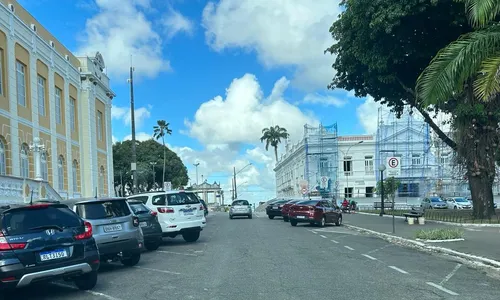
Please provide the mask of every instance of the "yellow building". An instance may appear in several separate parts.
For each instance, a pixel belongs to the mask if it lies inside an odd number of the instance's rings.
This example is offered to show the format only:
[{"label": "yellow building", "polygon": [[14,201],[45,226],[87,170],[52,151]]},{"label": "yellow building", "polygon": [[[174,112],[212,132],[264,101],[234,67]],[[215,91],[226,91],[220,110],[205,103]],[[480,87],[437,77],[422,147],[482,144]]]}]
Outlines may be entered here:
[{"label": "yellow building", "polygon": [[0,0],[0,196],[19,198],[34,193],[36,197],[49,198],[58,198],[50,186],[63,198],[84,197],[113,194],[112,136],[111,131],[111,103],[114,95],[109,86],[109,79],[104,72],[105,66],[102,56],[97,52],[94,57],[76,57],[42,26],[22,7],[14,0]]}]

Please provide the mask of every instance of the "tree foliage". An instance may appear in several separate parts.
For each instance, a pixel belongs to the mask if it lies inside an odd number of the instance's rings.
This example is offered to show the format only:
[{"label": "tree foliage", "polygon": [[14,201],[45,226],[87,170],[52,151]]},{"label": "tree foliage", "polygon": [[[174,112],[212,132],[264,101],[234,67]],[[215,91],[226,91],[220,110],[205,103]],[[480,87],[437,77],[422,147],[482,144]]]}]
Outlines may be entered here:
[{"label": "tree foliage", "polygon": [[401,182],[397,179],[393,177],[389,177],[389,178],[384,179],[383,184],[381,180],[377,182],[376,191],[377,193],[381,194],[383,188],[384,194],[384,199],[389,199],[389,198],[394,202],[396,191],[397,191],[399,187]]},{"label": "tree foliage", "polygon": [[279,144],[281,143],[282,139],[286,139],[290,136],[289,135],[286,129],[281,127],[277,125],[268,128],[264,128],[262,131],[262,136],[260,139],[261,142],[266,142],[266,147],[265,145],[266,152],[269,148],[271,145],[274,149],[275,156],[276,160],[278,160],[277,149]]},{"label": "tree foliage", "polygon": [[[188,176],[187,169],[177,154],[166,147],[158,143],[152,139],[142,142],[136,142],[138,184],[144,186],[151,187],[153,182],[153,174],[155,175],[155,182],[161,187],[162,176],[163,150],[166,149],[165,156],[166,160],[165,177],[165,181],[171,181],[174,188],[187,185],[188,181]],[[129,140],[122,142],[118,142],[113,145],[113,157],[115,181],[115,185],[119,185],[122,179],[124,184],[132,184],[130,165],[131,150],[132,142]],[[153,173],[153,167],[150,163],[156,163],[154,167],[155,172]]]}]

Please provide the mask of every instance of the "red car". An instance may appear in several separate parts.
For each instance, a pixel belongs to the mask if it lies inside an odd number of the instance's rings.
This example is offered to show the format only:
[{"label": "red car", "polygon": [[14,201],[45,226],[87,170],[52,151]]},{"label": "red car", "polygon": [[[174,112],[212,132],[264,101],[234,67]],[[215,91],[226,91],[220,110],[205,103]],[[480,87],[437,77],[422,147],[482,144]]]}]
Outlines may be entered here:
[{"label": "red car", "polygon": [[289,220],[288,213],[291,206],[299,202],[304,201],[303,199],[299,200],[292,200],[288,202],[283,205],[281,210],[282,214],[282,215],[284,222],[288,222]]},{"label": "red car", "polygon": [[288,213],[288,217],[292,226],[297,226],[298,223],[309,223],[312,225],[318,225],[322,227],[329,223],[334,223],[338,226],[340,226],[342,222],[342,213],[331,201],[327,200],[305,200],[297,203],[291,206]]}]

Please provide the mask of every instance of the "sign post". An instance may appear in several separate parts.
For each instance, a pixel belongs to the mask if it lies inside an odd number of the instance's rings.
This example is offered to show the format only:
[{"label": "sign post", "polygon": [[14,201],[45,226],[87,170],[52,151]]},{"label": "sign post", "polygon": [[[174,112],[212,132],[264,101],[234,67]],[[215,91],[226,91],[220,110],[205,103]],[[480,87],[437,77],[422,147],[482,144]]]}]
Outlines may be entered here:
[{"label": "sign post", "polygon": [[386,176],[389,177],[399,177],[401,174],[401,164],[400,157],[388,157],[386,162],[387,168],[386,172],[387,170]]}]

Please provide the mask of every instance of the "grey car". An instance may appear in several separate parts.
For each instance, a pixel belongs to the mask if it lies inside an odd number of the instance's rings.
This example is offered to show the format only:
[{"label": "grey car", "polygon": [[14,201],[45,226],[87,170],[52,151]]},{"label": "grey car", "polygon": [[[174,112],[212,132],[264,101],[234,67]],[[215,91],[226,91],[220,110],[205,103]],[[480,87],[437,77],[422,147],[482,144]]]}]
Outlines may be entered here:
[{"label": "grey car", "polygon": [[437,197],[430,197],[422,200],[421,205],[422,208],[427,209],[447,209],[448,207],[447,203],[446,202],[441,200],[441,198]]},{"label": "grey car", "polygon": [[229,218],[232,219],[237,216],[245,216],[249,218],[250,219],[252,219],[252,209],[250,203],[246,200],[236,200],[232,202],[229,212]]},{"label": "grey car", "polygon": [[144,239],[140,224],[139,218],[135,216],[125,198],[92,198],[75,202],[71,207],[83,220],[87,221],[92,225],[93,231],[93,235],[98,247],[101,261],[105,262],[112,261],[119,261],[126,266],[134,266],[140,261],[142,248],[143,250]]}]

